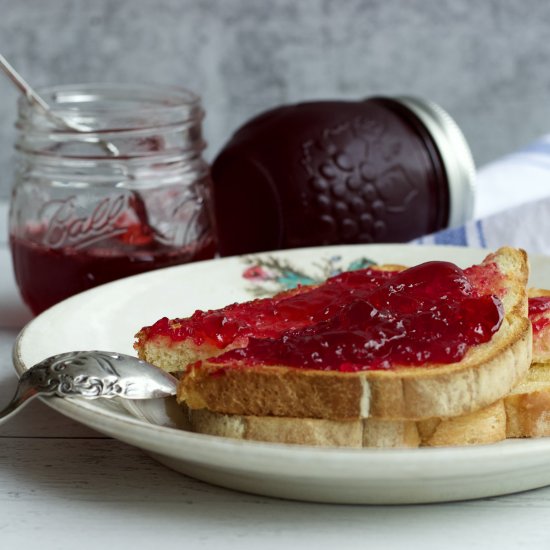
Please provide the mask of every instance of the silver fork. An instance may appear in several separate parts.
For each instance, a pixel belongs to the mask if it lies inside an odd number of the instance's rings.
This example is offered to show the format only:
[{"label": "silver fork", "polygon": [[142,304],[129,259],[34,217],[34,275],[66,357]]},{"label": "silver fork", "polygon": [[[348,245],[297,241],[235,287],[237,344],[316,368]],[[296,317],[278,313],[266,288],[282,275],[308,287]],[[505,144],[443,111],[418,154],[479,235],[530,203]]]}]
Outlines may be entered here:
[{"label": "silver fork", "polygon": [[130,399],[150,399],[176,395],[177,379],[151,364],[132,356],[114,352],[96,351],[75,351],[52,356],[38,363],[22,374],[14,396],[8,405],[0,411],[0,423],[14,414],[31,399],[37,396],[79,397],[88,399],[120,397]]}]

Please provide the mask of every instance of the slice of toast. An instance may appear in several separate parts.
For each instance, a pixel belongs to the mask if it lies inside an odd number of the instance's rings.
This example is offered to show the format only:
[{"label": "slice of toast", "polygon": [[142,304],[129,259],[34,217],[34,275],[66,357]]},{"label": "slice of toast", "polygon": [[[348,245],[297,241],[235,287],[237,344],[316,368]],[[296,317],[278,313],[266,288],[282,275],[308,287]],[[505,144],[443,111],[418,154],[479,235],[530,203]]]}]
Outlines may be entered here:
[{"label": "slice of toast", "polygon": [[434,418],[416,422],[369,419],[361,421],[331,421],[316,419],[301,419],[228,415],[202,410],[190,410],[189,416],[192,429],[198,432],[227,437],[284,443],[297,443],[324,446],[370,447],[383,448],[413,448],[421,446],[451,446],[495,443],[508,438],[529,438],[550,436],[550,365],[547,361],[548,337],[546,327],[550,325],[550,290],[529,289],[530,307],[534,298],[543,297],[544,303],[529,308],[529,318],[536,328],[533,334],[533,365],[515,388],[508,395],[485,408],[466,415],[448,419]]},{"label": "slice of toast", "polygon": [[283,417],[263,417],[217,413],[202,409],[189,411],[190,427],[196,432],[226,437],[283,443],[323,446],[391,448],[408,448],[442,446],[452,446],[495,443],[510,438],[533,438],[550,436],[550,364],[534,364],[523,379],[507,396],[480,410],[469,414],[447,419],[433,418],[420,421],[397,421],[378,419],[370,419],[343,421],[320,419],[302,419]]},{"label": "slice of toast", "polygon": [[152,325],[144,327],[136,334],[134,346],[140,358],[152,363],[171,373],[183,372],[188,365],[197,361],[214,357],[233,349],[246,347],[250,337],[265,338],[275,338],[290,329],[297,329],[327,319],[352,299],[359,297],[388,279],[395,273],[404,270],[404,266],[387,264],[340,274],[330,278],[321,285],[303,286],[279,293],[272,297],[233,304],[217,310],[197,311],[189,318],[162,318]]},{"label": "slice of toast", "polygon": [[411,421],[441,417],[454,417],[470,413],[491,405],[509,392],[527,370],[531,362],[531,329],[527,316],[527,302],[525,289],[528,273],[526,254],[520,250],[504,248],[488,256],[482,264],[469,270],[468,275],[480,293],[497,294],[502,301],[504,312],[502,324],[489,342],[472,346],[462,360],[449,364],[434,364],[412,368],[398,365],[386,370],[360,370],[356,372],[345,372],[304,369],[274,364],[249,365],[238,361],[224,362],[222,356],[188,366],[179,386],[178,399],[192,409],[206,409],[211,412],[261,417],[272,416],[337,420],[358,420],[364,418]]},{"label": "slice of toast", "polygon": [[[430,446],[439,445],[455,445],[468,444],[471,438],[468,434],[473,434],[472,442],[491,443],[507,438],[526,438],[550,436],[550,291],[531,287],[528,291],[529,301],[529,318],[533,326],[533,347],[532,364],[529,370],[507,396],[498,401],[489,408],[467,416],[444,420],[434,419],[418,423],[422,445]],[[396,425],[395,434],[397,441],[400,428]]]},{"label": "slice of toast", "polygon": [[506,414],[502,399],[476,412],[447,420],[433,419],[422,421],[397,421],[378,419],[337,420],[265,416],[231,415],[209,411],[205,409],[189,410],[190,427],[195,432],[224,437],[269,442],[318,446],[344,447],[397,448],[415,448],[421,446],[450,446],[495,443],[506,439]]},{"label": "slice of toast", "polygon": [[504,405],[506,413],[507,437],[512,438],[528,438],[550,436],[550,364],[546,364],[534,364],[527,374],[515,388],[504,399]]},{"label": "slice of toast", "polygon": [[529,315],[533,328],[533,364],[521,381],[504,399],[507,423],[507,437],[512,438],[550,436],[550,290],[533,288],[529,290]]}]

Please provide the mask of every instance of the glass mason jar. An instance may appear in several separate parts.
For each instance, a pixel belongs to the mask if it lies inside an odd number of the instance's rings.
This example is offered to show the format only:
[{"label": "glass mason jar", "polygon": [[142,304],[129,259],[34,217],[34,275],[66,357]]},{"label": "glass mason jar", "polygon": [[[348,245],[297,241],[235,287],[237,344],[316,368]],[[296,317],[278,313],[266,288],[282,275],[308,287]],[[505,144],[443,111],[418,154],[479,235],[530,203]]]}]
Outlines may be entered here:
[{"label": "glass mason jar", "polygon": [[209,167],[202,157],[204,146],[201,127],[204,114],[199,97],[185,89],[140,85],[90,85],[56,87],[41,90],[41,94],[49,103],[58,120],[54,121],[32,106],[23,97],[19,102],[16,148],[17,168],[9,215],[10,242],[15,274],[22,296],[34,313],[38,313],[66,297],[108,281],[154,269],[214,257],[215,240],[210,209],[211,185]]}]

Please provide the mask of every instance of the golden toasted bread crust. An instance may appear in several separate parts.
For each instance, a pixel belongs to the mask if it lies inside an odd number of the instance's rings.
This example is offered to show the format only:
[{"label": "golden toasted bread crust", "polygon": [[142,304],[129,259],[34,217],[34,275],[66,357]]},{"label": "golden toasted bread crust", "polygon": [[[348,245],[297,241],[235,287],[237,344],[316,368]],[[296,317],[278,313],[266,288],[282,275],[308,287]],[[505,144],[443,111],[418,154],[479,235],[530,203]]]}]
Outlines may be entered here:
[{"label": "golden toasted bread crust", "polygon": [[449,446],[483,444],[495,443],[506,439],[506,415],[503,400],[498,401],[480,410],[469,414],[447,419],[440,419],[436,422],[432,421],[422,421],[417,424],[421,439],[421,446]]},{"label": "golden toasted bread crust", "polygon": [[527,318],[513,317],[506,322],[505,330],[500,330],[489,343],[471,349],[461,363],[414,368],[408,367],[352,373],[299,369],[282,366],[248,367],[233,363],[229,369],[212,361],[191,366],[179,385],[178,400],[184,402],[192,409],[206,408],[212,411],[230,414],[341,419],[353,419],[370,417],[397,420],[416,420],[435,417],[450,417],[468,413],[488,405],[507,394],[527,370],[531,361],[531,328]]},{"label": "golden toasted bread crust", "polygon": [[138,339],[134,347],[138,353],[138,357],[155,365],[169,373],[180,373],[184,371],[189,364],[217,356],[236,347],[243,347],[247,344],[247,339],[237,340],[231,345],[225,348],[219,348],[215,346],[206,344],[197,345],[190,339],[174,342],[168,336],[156,336],[152,338],[145,337],[145,332],[141,332],[136,335]]},{"label": "golden toasted bread crust", "polygon": [[539,364],[535,363],[517,386],[504,398],[507,420],[507,436],[511,438],[534,437],[550,436],[550,364]]},{"label": "golden toasted bread crust", "polygon": [[189,410],[190,428],[199,433],[239,439],[294,444],[337,447],[392,448],[415,448],[421,446],[437,446],[487,444],[502,441],[506,436],[506,420],[503,402],[500,401],[472,414],[447,420],[436,419],[417,422],[374,419],[343,421],[320,419],[277,417],[263,417],[236,415],[227,415],[206,410]]},{"label": "golden toasted bread crust", "polygon": [[363,431],[361,421],[337,421],[317,419],[277,417],[264,417],[227,415],[204,410],[189,410],[189,417],[192,430],[201,433],[238,439],[318,446],[341,447],[363,447]]}]

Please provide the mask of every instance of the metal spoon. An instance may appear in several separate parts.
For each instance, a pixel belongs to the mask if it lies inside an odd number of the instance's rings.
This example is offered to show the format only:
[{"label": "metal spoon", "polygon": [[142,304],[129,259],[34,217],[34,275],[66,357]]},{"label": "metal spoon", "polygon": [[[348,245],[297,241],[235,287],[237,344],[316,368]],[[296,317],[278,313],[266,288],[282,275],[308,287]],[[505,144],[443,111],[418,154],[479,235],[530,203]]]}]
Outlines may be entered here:
[{"label": "metal spoon", "polygon": [[[54,112],[49,104],[36,92],[7,60],[1,53],[0,55],[0,68],[20,92],[24,94],[27,99],[31,104],[39,109],[55,126],[62,129],[74,131],[84,134],[84,138],[87,142],[99,145],[106,153],[112,157],[116,157],[120,156],[120,149],[113,143],[93,135],[85,135],[89,133],[93,134],[93,129],[85,125],[70,120],[65,117],[61,117]],[[155,235],[159,235],[158,230],[150,224],[147,210],[142,197],[137,191],[130,191],[135,205],[134,210],[143,226],[150,227]]]},{"label": "metal spoon", "polygon": [[[6,59],[3,55],[0,54],[0,67],[19,91],[23,93],[29,102],[36,107],[56,126],[61,128],[84,133],[93,131],[90,127],[75,122],[59,116],[52,110],[50,106],[26,81]],[[120,154],[119,150],[115,145],[111,143],[93,136],[87,136],[86,139],[90,142],[99,144],[106,152],[113,156],[117,156]]]},{"label": "metal spoon", "polygon": [[38,395],[65,397],[80,397],[88,399],[119,397],[129,399],[150,399],[176,395],[177,379],[151,364],[132,356],[114,352],[96,351],[77,351],[56,355],[39,362],[21,375],[15,394],[10,402],[0,413],[0,423],[12,415],[31,399]]}]

